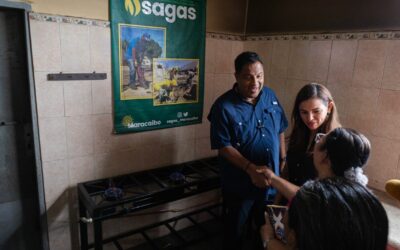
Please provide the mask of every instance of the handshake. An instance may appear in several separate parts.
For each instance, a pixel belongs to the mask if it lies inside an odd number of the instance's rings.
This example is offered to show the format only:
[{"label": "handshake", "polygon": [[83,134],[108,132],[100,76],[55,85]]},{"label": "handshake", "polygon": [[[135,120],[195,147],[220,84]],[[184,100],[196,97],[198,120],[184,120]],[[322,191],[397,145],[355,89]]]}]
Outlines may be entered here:
[{"label": "handshake", "polygon": [[265,188],[272,185],[272,182],[275,177],[276,179],[276,176],[274,172],[267,166],[258,166],[251,164],[256,167],[254,168],[250,168],[246,171],[249,175],[253,184],[258,187],[261,188]]}]

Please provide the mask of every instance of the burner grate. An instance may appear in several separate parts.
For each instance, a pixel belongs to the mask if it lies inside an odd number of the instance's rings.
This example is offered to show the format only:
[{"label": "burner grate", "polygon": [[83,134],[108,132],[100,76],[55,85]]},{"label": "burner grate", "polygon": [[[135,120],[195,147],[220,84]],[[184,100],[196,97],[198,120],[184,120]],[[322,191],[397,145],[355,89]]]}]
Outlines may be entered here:
[{"label": "burner grate", "polygon": [[99,219],[105,219],[128,213],[142,209],[189,196],[198,193],[218,188],[220,184],[218,161],[216,157],[184,163],[120,176],[81,183],[78,184],[78,188],[79,198],[86,208],[90,217],[94,220]]}]

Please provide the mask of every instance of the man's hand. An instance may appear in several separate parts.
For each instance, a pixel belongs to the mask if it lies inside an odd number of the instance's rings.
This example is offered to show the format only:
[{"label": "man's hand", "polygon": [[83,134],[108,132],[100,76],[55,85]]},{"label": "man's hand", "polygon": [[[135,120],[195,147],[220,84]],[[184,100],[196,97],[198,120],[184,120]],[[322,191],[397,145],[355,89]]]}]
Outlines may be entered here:
[{"label": "man's hand", "polygon": [[246,171],[249,175],[254,185],[260,188],[265,188],[269,186],[269,183],[266,178],[264,172],[266,168],[266,166],[257,166],[253,164],[251,164],[251,165]]},{"label": "man's hand", "polygon": [[275,176],[274,172],[269,168],[267,166],[263,166],[265,167],[258,168],[256,171],[261,174],[262,174],[264,178],[267,183],[268,186],[270,186],[272,182],[272,178],[276,177]]}]

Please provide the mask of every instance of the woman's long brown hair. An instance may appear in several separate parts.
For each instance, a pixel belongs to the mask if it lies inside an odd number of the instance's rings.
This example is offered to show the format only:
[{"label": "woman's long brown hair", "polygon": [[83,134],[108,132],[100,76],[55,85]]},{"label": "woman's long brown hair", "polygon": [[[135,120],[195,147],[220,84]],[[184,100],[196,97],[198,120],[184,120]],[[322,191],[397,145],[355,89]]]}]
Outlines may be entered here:
[{"label": "woman's long brown hair", "polygon": [[300,113],[299,107],[302,102],[313,98],[317,98],[322,100],[323,104],[327,106],[332,101],[332,108],[329,115],[324,122],[318,129],[317,133],[328,133],[334,129],[341,126],[340,121],[339,123],[338,113],[330,91],[324,86],[320,84],[316,83],[311,83],[302,87],[298,93],[296,97],[291,117],[291,121],[293,125],[292,130],[289,136],[288,151],[298,153],[305,152],[312,149],[312,147],[309,147],[310,135],[311,134],[309,129],[304,123],[301,118]]}]

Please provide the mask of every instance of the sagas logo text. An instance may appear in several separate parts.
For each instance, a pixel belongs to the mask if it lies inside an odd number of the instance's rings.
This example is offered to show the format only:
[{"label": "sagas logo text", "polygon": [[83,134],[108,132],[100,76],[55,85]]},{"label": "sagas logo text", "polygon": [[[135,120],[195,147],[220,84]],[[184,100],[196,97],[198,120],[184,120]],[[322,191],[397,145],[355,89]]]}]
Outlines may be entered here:
[{"label": "sagas logo text", "polygon": [[140,12],[146,15],[152,15],[162,17],[164,17],[166,21],[170,23],[175,23],[176,19],[195,20],[197,16],[196,15],[196,9],[193,7],[184,6],[171,4],[167,4],[158,2],[151,3],[150,1],[142,1],[140,4],[139,0],[125,0],[125,7],[126,11],[132,15],[137,16]]}]

